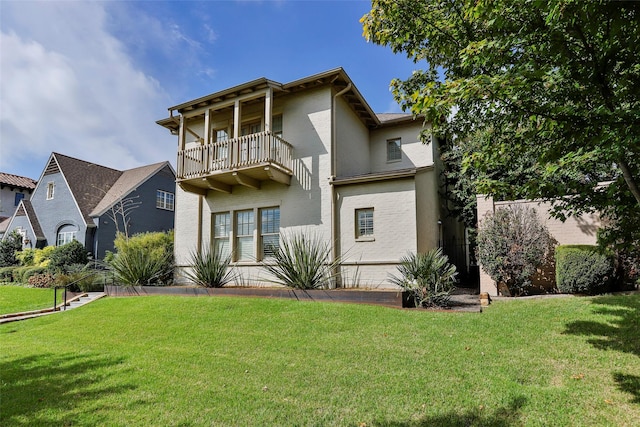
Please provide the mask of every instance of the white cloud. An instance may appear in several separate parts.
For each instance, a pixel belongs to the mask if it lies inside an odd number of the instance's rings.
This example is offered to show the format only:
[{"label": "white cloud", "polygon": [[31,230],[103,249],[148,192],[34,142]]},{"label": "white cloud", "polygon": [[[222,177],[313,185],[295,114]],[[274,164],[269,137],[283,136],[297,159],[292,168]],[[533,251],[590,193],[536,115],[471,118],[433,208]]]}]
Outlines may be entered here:
[{"label": "white cloud", "polygon": [[[124,45],[106,30],[105,4],[90,2],[37,2],[3,2],[0,65],[0,170],[35,177],[41,172],[50,153],[54,151],[118,169],[124,169],[163,160],[173,161],[175,154],[175,138],[156,124],[155,120],[164,116],[171,102],[156,79],[142,72],[128,55]],[[17,165],[24,165],[25,171],[21,173]]]}]

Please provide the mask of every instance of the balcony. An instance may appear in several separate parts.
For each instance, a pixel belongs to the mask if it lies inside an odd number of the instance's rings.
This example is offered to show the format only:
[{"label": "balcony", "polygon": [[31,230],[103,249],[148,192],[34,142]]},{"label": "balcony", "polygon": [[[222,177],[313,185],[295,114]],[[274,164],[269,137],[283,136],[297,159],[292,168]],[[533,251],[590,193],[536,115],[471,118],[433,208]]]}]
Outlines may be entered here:
[{"label": "balcony", "polygon": [[205,195],[210,189],[231,194],[234,185],[241,185],[259,190],[262,181],[273,181],[289,185],[292,174],[292,145],[268,131],[258,133],[178,151],[177,164],[177,176],[178,184],[186,191]]}]

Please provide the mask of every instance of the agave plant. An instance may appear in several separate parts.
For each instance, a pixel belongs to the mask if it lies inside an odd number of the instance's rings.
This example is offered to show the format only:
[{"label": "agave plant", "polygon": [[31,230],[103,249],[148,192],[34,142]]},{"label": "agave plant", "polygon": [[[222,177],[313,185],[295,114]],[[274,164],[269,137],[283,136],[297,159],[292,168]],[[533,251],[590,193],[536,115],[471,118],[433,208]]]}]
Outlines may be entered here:
[{"label": "agave plant", "polygon": [[171,279],[173,272],[173,254],[161,248],[155,251],[149,251],[142,247],[131,247],[124,251],[120,251],[114,255],[108,263],[109,267],[114,273],[115,277],[118,282],[127,286],[144,285],[165,284]]},{"label": "agave plant", "polygon": [[317,235],[313,234],[309,235],[301,232],[288,235],[281,235],[278,247],[272,247],[272,259],[263,262],[263,266],[273,277],[272,282],[297,289],[329,289],[338,273],[339,259],[331,260],[331,247]]},{"label": "agave plant", "polygon": [[448,257],[442,251],[440,247],[425,253],[411,253],[401,259],[401,263],[397,268],[401,276],[391,276],[390,281],[408,292],[415,302],[416,306],[433,307],[446,307],[449,303],[450,297],[457,279],[457,271],[455,265],[449,263]]},{"label": "agave plant", "polygon": [[200,286],[210,288],[214,288],[221,287],[232,281],[236,278],[235,272],[229,268],[231,260],[231,256],[224,256],[217,251],[208,249],[201,251],[192,251],[190,257],[192,266],[191,270],[184,274],[195,283]]}]

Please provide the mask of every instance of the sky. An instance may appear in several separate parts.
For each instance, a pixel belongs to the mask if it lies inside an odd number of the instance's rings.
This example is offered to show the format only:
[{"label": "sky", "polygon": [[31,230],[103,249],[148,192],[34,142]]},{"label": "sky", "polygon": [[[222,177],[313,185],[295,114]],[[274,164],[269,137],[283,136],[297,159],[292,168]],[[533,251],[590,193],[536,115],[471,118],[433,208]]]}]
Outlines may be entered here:
[{"label": "sky", "polygon": [[169,107],[262,77],[285,83],[342,66],[374,111],[380,113],[401,111],[388,89],[392,78],[408,78],[418,66],[403,55],[393,54],[390,48],[368,43],[362,35],[361,17],[371,9],[371,2],[358,0],[190,1],[24,1],[0,0],[0,171],[35,179],[39,178],[52,151],[121,170],[167,160],[175,166],[177,138],[155,122],[168,116]]}]

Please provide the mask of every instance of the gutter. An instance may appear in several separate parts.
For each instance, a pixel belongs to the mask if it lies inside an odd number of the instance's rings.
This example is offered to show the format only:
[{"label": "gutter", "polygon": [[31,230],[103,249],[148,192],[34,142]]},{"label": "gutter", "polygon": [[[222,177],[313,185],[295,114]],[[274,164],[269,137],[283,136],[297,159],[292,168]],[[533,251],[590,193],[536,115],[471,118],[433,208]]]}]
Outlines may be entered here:
[{"label": "gutter", "polygon": [[[331,128],[331,161],[330,182],[336,181],[335,180],[337,166],[336,145],[336,104],[337,98],[343,95],[352,89],[352,84],[350,81],[345,88],[339,92],[333,95],[331,109],[332,109]],[[338,232],[337,213],[337,193],[334,185],[330,185],[331,191],[331,236],[332,258],[334,265],[340,256],[340,249]],[[334,272],[336,279],[336,287],[340,287],[341,278],[339,276],[339,271]]]}]

